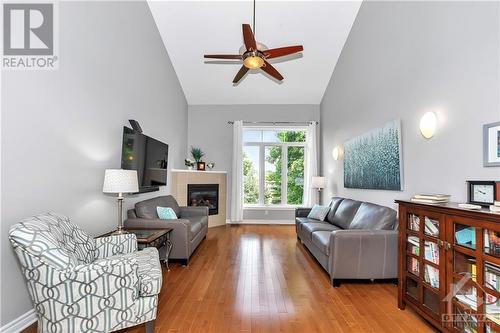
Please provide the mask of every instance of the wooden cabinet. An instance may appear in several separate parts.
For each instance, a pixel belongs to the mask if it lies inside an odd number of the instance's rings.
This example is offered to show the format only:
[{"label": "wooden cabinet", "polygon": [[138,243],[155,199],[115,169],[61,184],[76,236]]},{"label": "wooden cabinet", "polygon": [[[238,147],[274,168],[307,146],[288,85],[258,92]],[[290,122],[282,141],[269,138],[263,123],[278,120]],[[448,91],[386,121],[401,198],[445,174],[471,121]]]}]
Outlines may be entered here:
[{"label": "wooden cabinet", "polygon": [[476,211],[461,209],[455,204],[432,205],[420,204],[404,201],[396,201],[399,205],[398,305],[401,310],[408,304],[440,330],[446,332],[500,332],[500,215],[491,213],[487,210]]}]

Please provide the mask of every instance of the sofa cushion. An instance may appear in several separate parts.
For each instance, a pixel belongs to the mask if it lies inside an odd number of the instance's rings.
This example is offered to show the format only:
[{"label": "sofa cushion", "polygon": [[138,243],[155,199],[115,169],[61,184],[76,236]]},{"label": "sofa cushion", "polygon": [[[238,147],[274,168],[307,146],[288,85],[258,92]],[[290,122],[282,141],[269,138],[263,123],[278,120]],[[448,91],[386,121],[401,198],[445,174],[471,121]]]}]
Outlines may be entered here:
[{"label": "sofa cushion", "polygon": [[297,230],[300,230],[302,228],[302,224],[309,223],[316,223],[319,221],[305,217],[296,217],[295,219]]},{"label": "sofa cushion", "polygon": [[321,221],[324,221],[330,209],[330,207],[328,206],[324,206],[315,204],[309,213],[307,217],[313,219]]},{"label": "sofa cushion", "polygon": [[330,246],[329,246],[331,231],[316,231],[312,233],[312,240],[313,244],[317,246],[320,251],[324,254],[328,256],[330,251],[329,252]]},{"label": "sofa cushion", "polygon": [[162,196],[142,201],[135,204],[135,209],[137,217],[141,218],[150,219],[157,219],[158,215],[155,207],[169,207],[173,209],[175,213],[179,218],[180,214],[180,208],[176,200],[170,195]]},{"label": "sofa cushion", "polygon": [[340,204],[344,199],[345,198],[337,197],[333,197],[329,205],[330,206],[330,210],[326,218],[326,221],[331,222],[332,222],[336,212]]},{"label": "sofa cushion", "polygon": [[317,231],[330,231],[339,230],[339,228],[326,222],[318,222],[314,223],[308,223],[302,224],[302,229],[307,236],[311,239],[312,239],[312,233],[316,232]]},{"label": "sofa cushion", "polygon": [[343,199],[340,203],[337,209],[333,218],[330,222],[335,225],[342,229],[348,229],[350,225],[352,220],[361,204],[361,202],[349,199]]},{"label": "sofa cushion", "polygon": [[157,207],[157,212],[159,219],[168,220],[174,219],[178,219],[178,218],[173,209],[169,207]]},{"label": "sofa cushion", "polygon": [[391,208],[374,204],[373,203],[363,202],[360,206],[349,227],[349,229],[359,229],[382,230],[394,230],[395,228],[397,217],[397,212]]}]

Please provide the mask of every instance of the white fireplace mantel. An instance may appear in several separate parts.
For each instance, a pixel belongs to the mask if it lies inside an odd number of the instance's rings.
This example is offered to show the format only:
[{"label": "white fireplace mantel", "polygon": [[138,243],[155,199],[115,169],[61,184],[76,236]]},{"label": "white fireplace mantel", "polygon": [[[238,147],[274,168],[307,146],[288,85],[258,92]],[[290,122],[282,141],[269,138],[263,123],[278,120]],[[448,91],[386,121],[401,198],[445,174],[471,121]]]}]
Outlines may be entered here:
[{"label": "white fireplace mantel", "polygon": [[215,170],[209,171],[202,171],[182,169],[171,169],[171,193],[176,199],[181,206],[186,206],[188,203],[188,185],[193,184],[219,184],[218,211],[218,215],[210,215],[208,221],[210,227],[224,225],[226,222],[226,184],[227,172]]},{"label": "white fireplace mantel", "polygon": [[226,171],[218,170],[211,170],[201,171],[197,170],[179,169],[174,169],[170,170],[173,172],[184,173],[213,173],[224,174],[228,173]]}]

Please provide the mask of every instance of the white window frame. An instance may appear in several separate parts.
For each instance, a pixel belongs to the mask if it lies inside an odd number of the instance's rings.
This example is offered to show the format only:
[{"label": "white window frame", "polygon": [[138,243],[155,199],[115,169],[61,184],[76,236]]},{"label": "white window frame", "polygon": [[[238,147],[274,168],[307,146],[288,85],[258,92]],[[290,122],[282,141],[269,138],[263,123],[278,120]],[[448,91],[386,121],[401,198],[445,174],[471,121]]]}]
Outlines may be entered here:
[{"label": "white window frame", "polygon": [[[259,200],[258,204],[243,204],[244,208],[256,208],[263,207],[267,208],[280,207],[298,207],[303,205],[303,202],[299,204],[287,204],[288,180],[288,147],[304,147],[304,154],[306,154],[306,142],[267,142],[253,141],[251,142],[243,142],[243,147],[250,146],[255,147],[259,147]],[[281,146],[281,160],[282,164],[281,173],[281,204],[265,204],[265,148],[269,146]],[[268,130],[277,131],[303,131],[307,134],[307,127],[301,126],[280,127],[272,126],[244,126],[243,131],[247,130],[264,131]],[[304,165],[304,174],[305,172],[306,165]]]}]

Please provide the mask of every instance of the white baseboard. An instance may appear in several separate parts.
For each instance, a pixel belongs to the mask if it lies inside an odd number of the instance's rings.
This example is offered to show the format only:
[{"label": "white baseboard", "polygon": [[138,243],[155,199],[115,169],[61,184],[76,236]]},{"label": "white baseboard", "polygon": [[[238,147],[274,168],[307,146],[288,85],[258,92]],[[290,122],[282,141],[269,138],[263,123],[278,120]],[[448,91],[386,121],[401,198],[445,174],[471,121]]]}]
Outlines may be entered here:
[{"label": "white baseboard", "polygon": [[290,220],[245,220],[238,222],[232,222],[228,220],[227,223],[230,224],[249,224],[268,225],[294,225],[296,221]]},{"label": "white baseboard", "polygon": [[32,309],[10,322],[1,327],[0,330],[1,333],[16,333],[20,332],[28,327],[38,320],[34,309]]}]

